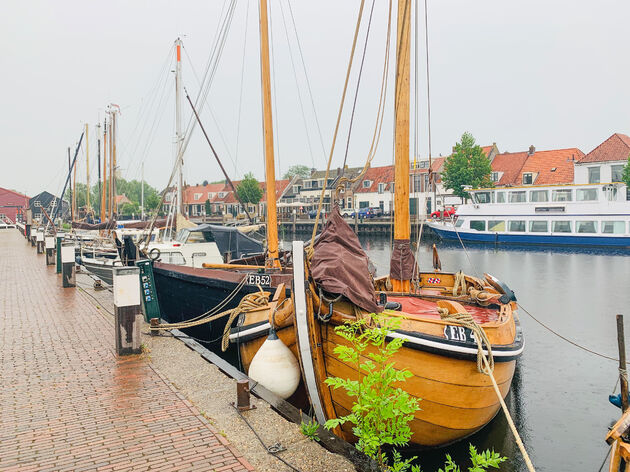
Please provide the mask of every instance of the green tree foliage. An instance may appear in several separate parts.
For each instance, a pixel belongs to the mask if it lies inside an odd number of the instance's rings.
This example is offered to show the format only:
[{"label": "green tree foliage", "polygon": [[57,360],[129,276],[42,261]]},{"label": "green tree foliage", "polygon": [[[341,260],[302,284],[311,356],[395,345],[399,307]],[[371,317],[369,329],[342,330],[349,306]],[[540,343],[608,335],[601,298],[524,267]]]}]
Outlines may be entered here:
[{"label": "green tree foliage", "polygon": [[630,154],[628,157],[628,161],[623,170],[622,179],[622,180],[630,190]]},{"label": "green tree foliage", "polygon": [[[136,180],[127,181],[120,178],[116,180],[116,190],[117,194],[124,194],[134,205],[134,210],[128,213],[124,213],[124,206],[121,210],[121,214],[139,214],[142,188],[142,183]],[[145,182],[144,187],[144,195],[145,211],[150,211],[156,209],[160,203],[161,199],[159,193],[156,189]],[[90,205],[96,215],[99,215],[101,203],[101,193],[98,182],[91,186],[90,199]],[[77,202],[77,209],[86,205],[86,184],[77,182],[76,186]],[[70,188],[66,190],[65,199],[70,203],[72,198],[72,192]],[[108,188],[107,183],[102,183],[102,188],[107,196]]]},{"label": "green tree foliage", "polygon": [[259,183],[256,179],[251,172],[246,175],[236,188],[237,193],[239,198],[242,202],[246,204],[248,203],[255,204],[259,203],[262,197],[263,193]]},{"label": "green tree foliage", "polygon": [[133,202],[131,203],[125,203],[120,210],[122,215],[129,216],[136,215],[136,216],[141,214],[139,203]]},{"label": "green tree foliage", "polygon": [[299,164],[291,166],[283,176],[283,179],[290,179],[296,176],[303,178],[308,178],[311,174],[311,170],[308,166]]},{"label": "green tree foliage", "polygon": [[205,209],[205,213],[206,215],[210,215],[211,213],[211,204],[209,199],[207,199],[204,204]]},{"label": "green tree foliage", "polygon": [[460,142],[456,143],[453,154],[446,159],[442,179],[445,187],[452,190],[454,194],[463,198],[469,198],[468,193],[464,190],[462,186],[470,186],[474,188],[492,187],[491,174],[492,170],[490,160],[484,155],[481,147],[475,143],[474,137],[469,133],[464,133],[461,138]]}]

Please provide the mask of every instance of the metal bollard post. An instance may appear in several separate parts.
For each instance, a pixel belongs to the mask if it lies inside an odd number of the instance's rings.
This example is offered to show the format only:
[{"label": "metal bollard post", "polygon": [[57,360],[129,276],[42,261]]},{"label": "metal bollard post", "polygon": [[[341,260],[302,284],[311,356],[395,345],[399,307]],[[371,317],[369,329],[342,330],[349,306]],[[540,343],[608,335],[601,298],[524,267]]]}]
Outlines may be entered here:
[{"label": "metal bollard post", "polygon": [[62,244],[61,250],[62,278],[62,287],[66,288],[69,287],[76,287],[75,262],[75,251],[73,243]]},{"label": "metal bollard post", "polygon": [[248,379],[239,379],[236,384],[237,390],[237,401],[236,406],[239,411],[246,411],[255,408],[251,403],[249,385]]},{"label": "metal bollard post", "polygon": [[113,274],[114,309],[115,323],[115,340],[117,355],[137,354],[141,352],[141,347],[140,324],[139,317],[142,317],[140,293],[140,268],[132,266],[130,267],[113,267]]},{"label": "metal bollard post", "polygon": [[56,240],[56,272],[57,274],[61,274],[62,270],[61,253],[62,243],[64,238],[64,234],[62,233],[57,233]]},{"label": "metal bollard post", "polygon": [[42,230],[38,230],[36,233],[36,238],[37,254],[42,254],[44,251],[44,234]]},{"label": "metal bollard post", "polygon": [[45,244],[46,264],[47,266],[55,264],[55,240],[54,236],[45,236]]}]

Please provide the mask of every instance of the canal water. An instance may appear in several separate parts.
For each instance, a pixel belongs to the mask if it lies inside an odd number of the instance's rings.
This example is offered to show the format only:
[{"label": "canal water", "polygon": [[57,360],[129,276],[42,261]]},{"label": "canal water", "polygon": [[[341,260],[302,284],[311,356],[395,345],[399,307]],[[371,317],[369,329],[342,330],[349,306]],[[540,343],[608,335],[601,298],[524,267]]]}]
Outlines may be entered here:
[{"label": "canal water", "polygon": [[[570,344],[548,331],[520,309],[519,314],[525,337],[525,350],[517,365],[512,387],[506,402],[537,471],[598,471],[608,449],[604,440],[608,426],[619,418],[620,410],[609,403],[607,396],[613,392],[618,374],[616,362],[589,353]],[[464,251],[461,245],[436,241],[444,271],[460,270],[480,276],[484,273],[490,273],[506,283],[515,291],[519,303],[535,317],[567,338],[596,352],[617,358],[616,326],[615,316],[618,312],[626,316],[627,341],[630,346],[630,251],[590,250],[563,248],[505,247],[470,245]],[[432,471],[443,465],[445,453],[450,453],[467,471],[468,444],[473,444],[479,449],[494,449],[510,459],[500,467],[502,471],[526,471],[525,465],[501,410],[493,421],[482,430],[461,443],[431,452],[417,451],[423,470]],[[387,274],[389,268],[390,238],[360,237],[362,245],[377,268],[377,275]],[[432,258],[430,242],[420,244],[419,260],[421,268],[430,270]]]}]

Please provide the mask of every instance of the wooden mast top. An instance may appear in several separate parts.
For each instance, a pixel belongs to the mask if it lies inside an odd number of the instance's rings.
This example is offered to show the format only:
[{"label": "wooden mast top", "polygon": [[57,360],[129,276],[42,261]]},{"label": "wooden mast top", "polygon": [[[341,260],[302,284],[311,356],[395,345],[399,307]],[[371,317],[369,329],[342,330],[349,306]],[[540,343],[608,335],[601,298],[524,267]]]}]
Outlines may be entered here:
[{"label": "wooden mast top", "polygon": [[260,0],[260,37],[261,71],[263,114],[263,127],[265,151],[265,165],[267,208],[267,242],[268,252],[266,266],[280,268],[279,264],[277,221],[274,153],[270,74],[267,0]]},{"label": "wooden mast top", "polygon": [[[410,0],[399,0],[398,5],[396,73],[395,90],[395,197],[394,240],[409,240],[410,236],[409,201],[410,161],[409,154],[410,148],[409,144],[410,116],[410,37],[411,28],[410,19]],[[393,287],[395,291],[409,291],[409,281],[400,281],[392,278]]]}]

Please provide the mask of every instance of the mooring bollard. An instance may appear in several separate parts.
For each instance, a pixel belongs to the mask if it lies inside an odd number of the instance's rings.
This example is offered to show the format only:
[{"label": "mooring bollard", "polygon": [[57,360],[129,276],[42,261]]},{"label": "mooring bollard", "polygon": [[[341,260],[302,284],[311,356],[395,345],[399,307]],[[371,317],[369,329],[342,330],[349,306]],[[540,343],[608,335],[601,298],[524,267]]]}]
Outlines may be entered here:
[{"label": "mooring bollard", "polygon": [[54,236],[45,236],[45,244],[46,264],[47,266],[55,264],[55,240]]},{"label": "mooring bollard", "polygon": [[115,323],[115,337],[117,355],[137,354],[141,352],[140,321],[137,319],[142,316],[140,293],[140,268],[132,266],[130,267],[113,267],[113,274],[114,309]]},{"label": "mooring bollard", "polygon": [[239,379],[236,384],[237,390],[237,401],[236,406],[239,411],[245,411],[253,409],[255,407],[251,403],[249,385],[248,379]]},{"label": "mooring bollard", "polygon": [[66,243],[61,245],[62,283],[62,287],[66,288],[69,287],[76,287],[75,262],[75,251],[73,243]]},{"label": "mooring bollard", "polygon": [[56,238],[56,272],[57,274],[61,274],[62,270],[61,253],[62,243],[64,238],[64,234],[62,233],[57,233]]},{"label": "mooring bollard", "polygon": [[38,230],[36,233],[36,238],[37,254],[42,254],[44,251],[44,234],[42,230]]}]

